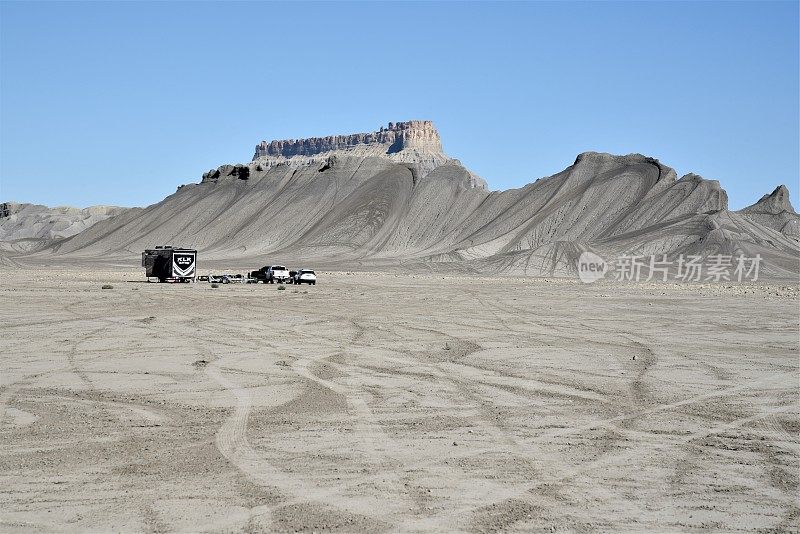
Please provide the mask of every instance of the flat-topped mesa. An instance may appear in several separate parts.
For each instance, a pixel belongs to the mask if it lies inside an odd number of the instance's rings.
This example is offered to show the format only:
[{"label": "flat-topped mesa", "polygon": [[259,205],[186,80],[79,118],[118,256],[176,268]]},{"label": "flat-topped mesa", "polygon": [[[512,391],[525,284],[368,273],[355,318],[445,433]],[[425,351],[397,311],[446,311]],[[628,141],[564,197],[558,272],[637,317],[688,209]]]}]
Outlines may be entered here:
[{"label": "flat-topped mesa", "polygon": [[356,149],[360,147],[381,148],[380,152],[387,154],[397,153],[405,149],[411,148],[426,152],[438,153],[442,152],[441,140],[438,132],[431,121],[421,120],[413,120],[405,122],[389,123],[387,128],[382,127],[377,132],[309,138],[305,139],[275,140],[269,142],[263,141],[256,146],[253,161],[263,157],[276,156],[289,158],[295,156],[310,156],[331,151]]},{"label": "flat-topped mesa", "polygon": [[[383,158],[399,163],[413,165],[417,179],[422,179],[438,167],[449,165],[462,166],[459,161],[444,154],[439,134],[431,121],[425,120],[411,120],[413,121],[391,123],[375,132],[287,140],[263,141],[257,145],[250,167],[258,173],[267,171],[274,166],[285,165],[300,167],[310,165],[324,164],[332,156],[339,156],[359,158]],[[488,189],[485,180],[471,172],[467,171],[470,177],[470,186],[484,189]],[[211,171],[203,176],[203,182],[213,181],[217,172]]]}]

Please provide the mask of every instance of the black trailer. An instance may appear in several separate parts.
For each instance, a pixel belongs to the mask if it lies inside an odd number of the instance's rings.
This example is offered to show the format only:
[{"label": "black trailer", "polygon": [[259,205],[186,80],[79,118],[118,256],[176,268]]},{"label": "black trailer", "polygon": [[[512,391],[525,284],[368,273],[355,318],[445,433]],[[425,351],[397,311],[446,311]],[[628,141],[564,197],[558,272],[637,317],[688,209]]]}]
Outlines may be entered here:
[{"label": "black trailer", "polygon": [[156,278],[161,282],[171,281],[186,282],[194,281],[196,277],[196,267],[197,251],[192,249],[174,248],[170,246],[156,246],[156,248],[145,250],[142,254],[142,265],[146,270],[146,275],[148,279],[152,277]]}]

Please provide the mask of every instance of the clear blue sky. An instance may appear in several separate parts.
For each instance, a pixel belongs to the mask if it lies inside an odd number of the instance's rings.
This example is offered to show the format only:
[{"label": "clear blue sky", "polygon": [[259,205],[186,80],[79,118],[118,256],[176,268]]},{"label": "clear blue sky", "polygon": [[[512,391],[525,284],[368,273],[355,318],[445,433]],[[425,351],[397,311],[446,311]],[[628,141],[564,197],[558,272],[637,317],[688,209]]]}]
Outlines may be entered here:
[{"label": "clear blue sky", "polygon": [[199,181],[201,173],[222,164],[248,161],[259,140],[371,131],[390,121],[432,119],[441,132],[446,152],[488,180],[492,189],[514,188],[564,169],[581,151],[638,152],[656,157],[682,174],[692,172],[720,181],[729,193],[731,208],[741,208],[783,183],[789,186],[795,207],[800,209],[798,3],[514,3],[290,4],[268,3],[4,3],[0,4],[0,199],[59,205],[145,205],[159,201],[180,184]]}]

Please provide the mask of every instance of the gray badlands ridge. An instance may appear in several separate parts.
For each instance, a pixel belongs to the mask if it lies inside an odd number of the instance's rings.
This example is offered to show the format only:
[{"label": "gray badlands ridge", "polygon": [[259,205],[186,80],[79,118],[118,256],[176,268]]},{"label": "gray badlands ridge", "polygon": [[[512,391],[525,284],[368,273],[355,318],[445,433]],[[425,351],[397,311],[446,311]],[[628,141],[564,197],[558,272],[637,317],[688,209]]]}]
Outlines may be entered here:
[{"label": "gray badlands ridge", "polygon": [[7,249],[25,250],[31,248],[37,248],[44,243],[54,240],[73,236],[83,231],[96,223],[126,211],[126,208],[107,206],[94,206],[82,209],[71,207],[59,207],[51,208],[40,205],[5,202],[0,205],[0,250]]},{"label": "gray badlands ridge", "polygon": [[181,186],[176,193],[148,208],[127,210],[73,236],[52,242],[36,255],[95,258],[137,258],[143,248],[163,243],[199,248],[204,259],[226,260],[255,265],[275,261],[348,268],[419,268],[491,273],[568,275],[575,272],[575,261],[582,251],[591,250],[607,258],[628,255],[728,254],[763,257],[762,276],[797,279],[800,263],[800,218],[791,206],[787,189],[782,186],[755,204],[737,212],[728,210],[726,193],[717,182],[691,174],[678,178],[674,170],[651,158],[636,154],[621,156],[590,152],[582,154],[564,171],[521,188],[498,192],[487,191],[485,183],[443,152],[438,134],[429,121],[394,123],[374,133],[260,143],[251,163],[224,166],[204,174],[201,183]]}]

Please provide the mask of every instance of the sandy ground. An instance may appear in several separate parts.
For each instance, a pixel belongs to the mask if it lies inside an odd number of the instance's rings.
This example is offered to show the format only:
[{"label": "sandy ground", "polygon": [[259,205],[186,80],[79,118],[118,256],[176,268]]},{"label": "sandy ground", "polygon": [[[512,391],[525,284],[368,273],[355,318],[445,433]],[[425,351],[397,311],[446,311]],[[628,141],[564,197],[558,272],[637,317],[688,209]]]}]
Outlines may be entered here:
[{"label": "sandy ground", "polygon": [[796,531],[799,527],[800,432],[797,287],[690,287],[598,284],[586,286],[568,281],[322,273],[318,286],[280,290],[270,285],[146,284],[140,269],[8,269],[2,276],[0,396],[0,531],[491,531],[630,531],[743,530]]}]

